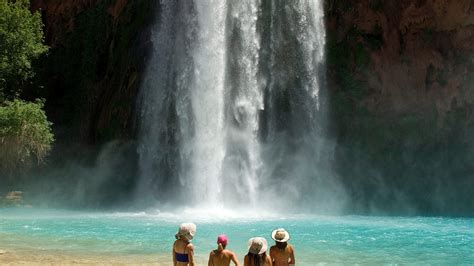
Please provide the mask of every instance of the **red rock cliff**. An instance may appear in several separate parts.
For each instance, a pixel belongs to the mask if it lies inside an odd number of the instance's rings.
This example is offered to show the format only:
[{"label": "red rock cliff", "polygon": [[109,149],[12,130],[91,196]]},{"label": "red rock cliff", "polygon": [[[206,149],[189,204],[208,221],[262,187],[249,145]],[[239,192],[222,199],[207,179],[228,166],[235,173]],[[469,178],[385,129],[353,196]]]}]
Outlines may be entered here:
[{"label": "red rock cliff", "polygon": [[[366,212],[379,209],[386,211],[422,210],[428,213],[472,214],[472,180],[474,153],[474,91],[472,87],[474,83],[474,0],[326,0],[328,44],[327,51],[328,83],[331,135],[336,143],[334,168],[353,200],[351,210]],[[39,95],[47,99],[48,115],[56,125],[56,137],[61,141],[95,143],[118,138],[127,139],[133,137],[134,106],[147,48],[146,28],[153,16],[155,0],[32,0],[32,9],[42,9],[48,42],[52,48],[47,58],[42,62],[39,75],[46,90]]]},{"label": "red rock cliff", "polygon": [[472,211],[472,161],[474,157],[474,78],[474,0],[405,0],[397,1],[369,0],[345,1],[333,0],[327,2],[328,52],[328,79],[330,99],[331,135],[335,137],[336,147],[334,168],[352,199],[349,209],[358,212],[406,213],[419,211],[430,214],[444,214],[463,215]]},{"label": "red rock cliff", "polygon": [[[346,42],[351,51],[349,69],[356,81],[362,82],[363,97],[355,98],[355,104],[380,114],[392,115],[415,114],[424,116],[436,113],[441,124],[445,114],[451,110],[453,104],[458,106],[474,102],[474,93],[472,89],[472,79],[469,74],[473,70],[474,34],[474,0],[405,0],[401,1],[359,0],[345,1],[331,0],[326,2],[330,45]],[[153,1],[103,0],[32,0],[32,9],[41,9],[45,23],[48,44],[53,47],[52,56],[62,57],[70,66],[48,74],[49,85],[53,87],[52,93],[74,98],[75,94],[67,96],[70,86],[64,79],[77,78],[81,84],[75,89],[89,91],[82,97],[88,108],[73,111],[92,110],[96,113],[80,114],[81,137],[92,141],[129,131],[133,109],[123,105],[132,106],[140,72],[138,56],[143,51],[137,48],[137,33],[145,28],[144,17],[150,18],[150,12]],[[85,78],[77,75],[83,74],[78,68],[86,69],[97,67],[87,63],[99,66],[97,73]],[[337,87],[338,79],[333,73],[338,70],[333,67],[329,76],[331,90]],[[96,47],[88,47],[73,42],[83,42],[88,38],[101,40],[86,40]],[[366,67],[361,68],[359,59],[363,60],[367,57]],[[82,57],[66,58],[73,53],[79,53]],[[95,62],[85,62],[84,57],[92,57]],[[63,72],[68,70],[76,75],[65,76]],[[77,50],[91,49],[89,54]],[[117,114],[121,121],[114,121]],[[116,107],[119,101],[123,107]]]},{"label": "red rock cliff", "polygon": [[[336,3],[342,1],[328,1],[329,14],[328,24],[329,31],[338,33],[335,38],[339,43],[346,38],[349,31],[354,30],[359,34],[352,40],[363,45],[368,52],[369,64],[367,71],[359,71],[357,78],[364,81],[368,94],[363,100],[366,106],[375,112],[396,114],[409,113],[426,114],[435,111],[442,116],[451,109],[453,104],[461,105],[474,102],[474,96],[470,74],[473,69],[474,41],[474,1],[468,0],[407,0],[399,1],[362,0],[358,1],[346,1],[342,4]],[[378,39],[379,43],[374,47],[370,47],[370,38]]]}]

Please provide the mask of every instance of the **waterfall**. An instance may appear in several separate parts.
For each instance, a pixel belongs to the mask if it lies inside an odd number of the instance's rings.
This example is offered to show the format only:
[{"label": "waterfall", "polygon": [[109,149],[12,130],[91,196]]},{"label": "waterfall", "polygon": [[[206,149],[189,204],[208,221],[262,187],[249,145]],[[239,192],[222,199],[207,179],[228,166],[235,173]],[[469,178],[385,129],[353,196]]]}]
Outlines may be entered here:
[{"label": "waterfall", "polygon": [[140,100],[140,135],[138,152],[140,156],[138,198],[149,196],[163,205],[236,206],[257,207],[271,200],[290,206],[296,202],[328,201],[339,188],[336,181],[323,169],[328,149],[320,135],[325,126],[325,114],[319,92],[324,83],[324,52],[325,32],[322,0],[245,0],[241,1],[221,0],[161,0],[157,9],[158,17],[153,30],[153,51],[143,83]]}]

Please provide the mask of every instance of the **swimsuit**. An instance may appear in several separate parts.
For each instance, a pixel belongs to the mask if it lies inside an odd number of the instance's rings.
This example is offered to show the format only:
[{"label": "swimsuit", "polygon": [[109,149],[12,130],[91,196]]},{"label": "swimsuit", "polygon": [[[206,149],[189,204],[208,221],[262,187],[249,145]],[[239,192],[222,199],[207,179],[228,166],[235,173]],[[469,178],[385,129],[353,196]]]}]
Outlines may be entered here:
[{"label": "swimsuit", "polygon": [[[181,262],[188,263],[189,261],[189,259],[188,254],[182,253],[177,253],[175,250],[175,254],[177,262]],[[189,243],[184,247],[184,250],[186,250],[186,248]]]},{"label": "swimsuit", "polygon": [[185,262],[185,263],[189,262],[188,254],[180,253],[175,253],[176,257],[176,260],[179,262]]}]

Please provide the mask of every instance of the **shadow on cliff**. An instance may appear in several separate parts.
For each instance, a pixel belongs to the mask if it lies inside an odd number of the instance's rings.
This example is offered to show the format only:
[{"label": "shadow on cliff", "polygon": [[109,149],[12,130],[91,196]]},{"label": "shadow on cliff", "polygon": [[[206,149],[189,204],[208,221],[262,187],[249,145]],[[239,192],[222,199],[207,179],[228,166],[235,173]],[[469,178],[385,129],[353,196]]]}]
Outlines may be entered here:
[{"label": "shadow on cliff", "polygon": [[468,21],[474,10],[467,5],[459,5],[452,1],[440,1],[435,5],[429,1],[359,1],[349,4],[331,0],[327,7],[328,43],[328,73],[330,100],[330,115],[331,133],[337,141],[334,170],[341,178],[350,199],[346,212],[361,214],[408,215],[439,215],[474,216],[474,171],[472,163],[474,159],[473,82],[470,74],[474,69],[474,61],[470,60],[474,52],[472,34],[473,30]]}]

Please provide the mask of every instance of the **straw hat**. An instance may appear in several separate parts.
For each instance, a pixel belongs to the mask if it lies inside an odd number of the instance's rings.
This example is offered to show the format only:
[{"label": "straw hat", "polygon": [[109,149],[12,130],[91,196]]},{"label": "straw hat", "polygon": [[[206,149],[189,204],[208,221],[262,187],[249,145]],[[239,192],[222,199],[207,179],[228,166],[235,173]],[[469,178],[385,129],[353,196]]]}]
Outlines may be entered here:
[{"label": "straw hat", "polygon": [[259,237],[255,237],[248,240],[248,252],[254,254],[262,254],[266,252],[267,250],[267,242],[265,238]]},{"label": "straw hat", "polygon": [[178,238],[181,236],[185,237],[188,241],[192,240],[196,232],[196,225],[193,223],[182,223],[179,228],[179,229],[178,233],[175,235],[177,239]]},{"label": "straw hat", "polygon": [[286,242],[290,239],[290,235],[289,234],[286,230],[282,228],[279,228],[272,231],[272,239],[278,242]]}]

